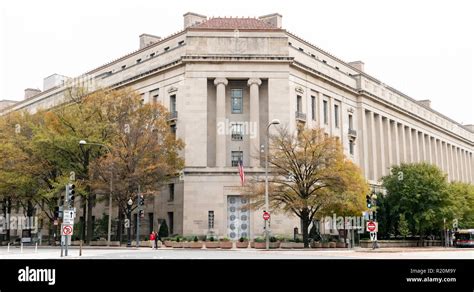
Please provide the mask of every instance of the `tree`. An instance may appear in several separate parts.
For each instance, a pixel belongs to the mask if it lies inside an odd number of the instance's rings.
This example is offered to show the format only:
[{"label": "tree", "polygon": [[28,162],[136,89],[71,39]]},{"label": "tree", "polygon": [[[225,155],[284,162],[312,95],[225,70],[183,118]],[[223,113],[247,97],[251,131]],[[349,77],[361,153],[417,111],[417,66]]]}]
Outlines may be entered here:
[{"label": "tree", "polygon": [[143,104],[139,94],[130,90],[122,90],[120,95],[115,95],[113,99],[103,102],[103,114],[108,117],[109,133],[107,140],[112,152],[92,162],[89,174],[93,188],[98,192],[108,194],[110,174],[111,169],[114,175],[113,200],[119,206],[120,214],[128,216],[128,199],[133,198],[132,212],[137,206],[136,196],[139,188],[141,194],[145,196],[153,195],[172,178],[176,177],[184,166],[184,160],[179,156],[180,152],[184,147],[184,143],[171,132],[168,120],[169,113],[160,103]]},{"label": "tree", "polygon": [[451,204],[448,209],[448,214],[447,219],[453,220],[454,219],[458,219],[458,228],[472,228],[474,225],[474,185],[466,183],[458,182],[451,182],[448,187],[448,191],[450,198],[450,202]]},{"label": "tree", "polygon": [[163,221],[160,226],[158,233],[159,238],[162,239],[169,236],[169,230],[167,225],[166,220],[163,220]]},{"label": "tree", "polygon": [[392,217],[391,222],[397,222],[400,214],[404,214],[411,234],[420,236],[420,240],[423,240],[424,236],[434,230],[441,230],[444,218],[449,215],[450,209],[448,208],[451,204],[448,192],[448,185],[445,174],[436,166],[425,163],[415,163],[411,164],[402,164],[399,166],[394,166],[390,174],[382,178],[383,186],[387,192],[385,200],[390,207],[390,213],[381,215]]},{"label": "tree", "polygon": [[[304,246],[308,247],[309,241],[308,228],[315,216],[338,204],[343,205],[345,200],[361,201],[369,189],[358,168],[344,156],[340,143],[336,138],[326,136],[323,129],[299,129],[297,136],[293,135],[285,129],[279,129],[278,134],[271,136],[269,162],[271,169],[271,174],[269,178],[269,196],[271,208],[295,215],[301,219]],[[264,202],[264,178],[256,176],[244,192],[250,196],[252,202],[251,206],[255,208],[261,207]]]}]

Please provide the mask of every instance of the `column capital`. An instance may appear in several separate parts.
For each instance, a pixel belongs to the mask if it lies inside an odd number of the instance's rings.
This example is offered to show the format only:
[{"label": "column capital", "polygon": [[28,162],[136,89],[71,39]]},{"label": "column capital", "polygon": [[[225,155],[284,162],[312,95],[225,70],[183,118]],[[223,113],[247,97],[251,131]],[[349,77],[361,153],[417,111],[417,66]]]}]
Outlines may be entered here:
[{"label": "column capital", "polygon": [[258,85],[259,87],[262,83],[262,82],[260,78],[252,78],[248,79],[247,85],[250,86],[254,84]]},{"label": "column capital", "polygon": [[214,83],[215,87],[216,86],[220,84],[224,84],[222,85],[227,86],[228,82],[229,81],[225,78],[215,78]]}]

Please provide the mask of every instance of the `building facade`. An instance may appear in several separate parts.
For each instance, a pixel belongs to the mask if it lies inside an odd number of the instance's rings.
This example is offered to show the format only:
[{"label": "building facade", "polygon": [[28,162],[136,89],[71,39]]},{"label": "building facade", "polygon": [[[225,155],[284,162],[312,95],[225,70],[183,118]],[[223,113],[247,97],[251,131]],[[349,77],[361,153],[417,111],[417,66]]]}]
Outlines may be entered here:
[{"label": "building facade", "polygon": [[[364,62],[345,62],[282,28],[282,15],[274,14],[253,18],[212,18],[188,12],[184,17],[184,30],[165,38],[144,34],[140,36],[140,49],[95,69],[78,78],[90,80],[101,86],[116,87],[130,86],[141,93],[145,102],[160,102],[167,106],[171,113],[170,127],[187,144],[183,153],[186,165],[182,176],[146,202],[145,219],[141,225],[145,234],[158,226],[160,220],[165,219],[173,233],[188,235],[201,235],[213,230],[217,235],[237,239],[242,236],[252,238],[263,234],[262,211],[244,209],[246,198],[240,195],[241,190],[237,162],[242,159],[247,176],[264,175],[263,159],[259,159],[261,148],[265,143],[265,130],[270,120],[279,119],[282,125],[294,131],[300,123],[306,127],[322,127],[330,135],[338,137],[347,156],[361,167],[368,182],[376,188],[381,177],[389,173],[390,166],[406,162],[426,162],[438,165],[452,180],[474,183],[474,126],[464,126],[431,109],[428,100],[415,100],[364,72]],[[61,83],[49,86],[46,90],[4,109],[3,113],[19,110],[34,111],[59,105],[64,101],[63,92],[67,81],[61,78]],[[300,228],[299,218],[284,214],[272,214],[271,227],[274,234],[292,234],[294,226]],[[108,208],[97,208],[95,216],[99,216]]]}]

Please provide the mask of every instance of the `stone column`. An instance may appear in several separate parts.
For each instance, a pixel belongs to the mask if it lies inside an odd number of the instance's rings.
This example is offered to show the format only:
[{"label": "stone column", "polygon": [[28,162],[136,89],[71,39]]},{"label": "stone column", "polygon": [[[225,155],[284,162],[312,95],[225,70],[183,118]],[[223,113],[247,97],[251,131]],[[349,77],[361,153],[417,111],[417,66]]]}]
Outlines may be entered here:
[{"label": "stone column", "polygon": [[408,153],[410,156],[410,160],[409,162],[411,163],[417,161],[414,158],[414,153],[415,151],[413,145],[413,133],[412,129],[408,127],[409,141],[409,147],[410,151]]},{"label": "stone column", "polygon": [[371,178],[375,181],[377,181],[378,177],[378,171],[377,173],[378,167],[378,154],[379,156],[377,149],[378,145],[377,144],[376,134],[375,121],[375,116],[374,112],[370,112],[370,124],[371,128],[370,130],[372,149],[372,155],[371,153],[372,159],[372,170],[373,177]]},{"label": "stone column", "polygon": [[[379,167],[380,172],[379,175],[381,176],[385,175],[386,171],[386,160],[385,151],[384,134],[383,117],[379,113],[378,118],[379,116],[378,121],[379,127],[378,125],[380,139],[379,140],[379,150],[380,168]],[[376,178],[377,181],[380,178]]]},{"label": "stone column", "polygon": [[401,143],[402,143],[401,147],[402,151],[402,158],[401,162],[409,163],[407,162],[409,162],[407,158],[407,154],[406,139],[406,135],[405,126],[402,124],[400,124],[401,128],[401,133],[402,139]]},{"label": "stone column", "polygon": [[[388,157],[386,164],[390,169],[394,163],[393,149],[392,137],[392,133],[391,122],[389,118],[387,118],[386,121],[386,129],[387,129],[385,133],[385,141],[388,153]],[[387,169],[385,173],[389,172],[387,171]]]},{"label": "stone column", "polygon": [[226,87],[229,81],[225,78],[217,78],[214,80],[214,84],[216,87],[216,147],[216,167],[222,167],[226,166],[227,162],[226,148],[227,132],[225,120],[226,116],[225,103],[226,105]]},{"label": "stone column", "polygon": [[367,125],[366,112],[364,108],[363,108],[361,104],[359,104],[359,125],[358,135],[360,135],[360,139],[362,140],[361,147],[358,147],[359,151],[360,163],[363,167],[362,168],[366,179],[370,179],[369,162],[368,140],[368,136],[369,134]]},{"label": "stone column", "polygon": [[[397,121],[394,121],[394,126],[395,142],[394,147],[395,145],[395,163],[396,165],[400,165],[400,145],[399,136],[398,125]],[[389,139],[391,138],[390,136]]]},{"label": "stone column", "polygon": [[[415,162],[419,162],[423,160],[420,154],[420,137],[419,132],[421,135],[421,137],[423,137],[423,133],[418,131],[415,129],[414,133],[415,139],[415,146],[416,160],[415,158],[413,159]],[[424,145],[423,143],[422,145]]]},{"label": "stone column", "polygon": [[439,160],[438,146],[438,142],[436,141],[438,141],[434,136],[433,139],[434,145],[433,143],[434,149],[434,164],[438,166],[440,168],[441,168]]},{"label": "stone column", "polygon": [[[257,78],[250,78],[247,83],[250,88],[250,119],[249,117],[250,124],[250,128],[256,130],[256,133],[250,135],[250,167],[260,167],[260,128],[259,121],[260,117],[259,106],[259,87],[263,81]],[[264,150],[267,151],[267,149]]]}]

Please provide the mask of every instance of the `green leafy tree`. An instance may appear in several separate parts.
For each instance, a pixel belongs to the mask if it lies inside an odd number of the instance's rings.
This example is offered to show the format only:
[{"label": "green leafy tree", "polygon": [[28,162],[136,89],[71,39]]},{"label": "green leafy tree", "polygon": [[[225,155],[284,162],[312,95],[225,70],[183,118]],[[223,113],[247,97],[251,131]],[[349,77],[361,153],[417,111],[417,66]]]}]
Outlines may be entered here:
[{"label": "green leafy tree", "polygon": [[[387,191],[385,203],[390,206],[389,214],[382,214],[383,217],[390,217],[392,222],[397,222],[400,214],[404,214],[411,234],[420,236],[421,241],[425,235],[436,230],[441,230],[444,218],[449,215],[449,207],[451,203],[448,191],[448,185],[445,174],[436,166],[425,163],[415,163],[413,164],[403,164],[393,167],[390,174],[382,178],[383,186]],[[381,209],[382,212],[387,210]]]}]

